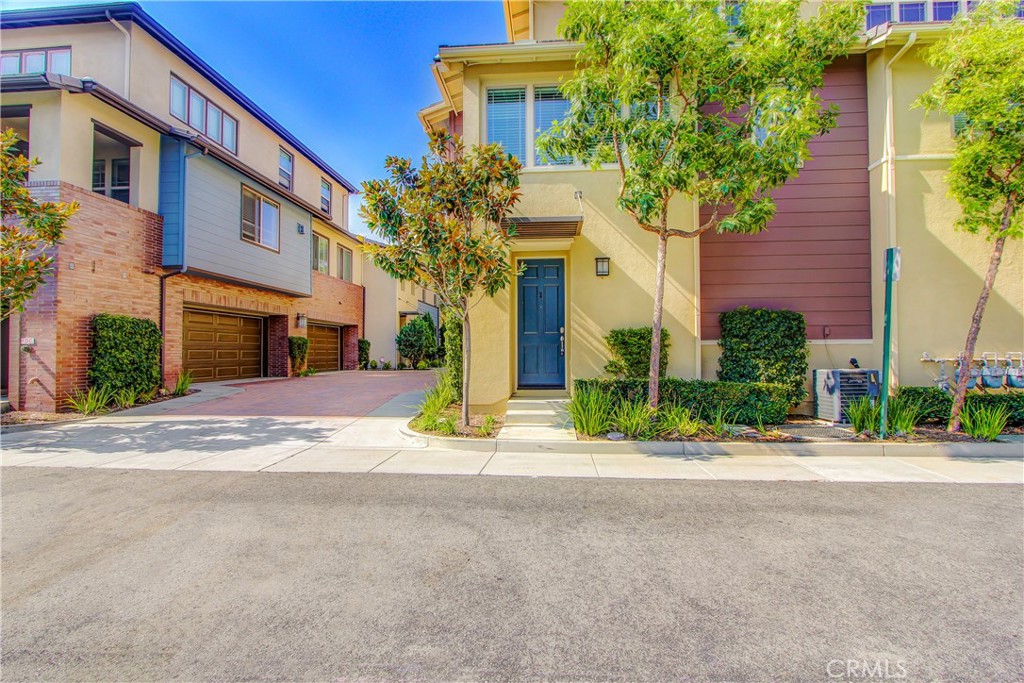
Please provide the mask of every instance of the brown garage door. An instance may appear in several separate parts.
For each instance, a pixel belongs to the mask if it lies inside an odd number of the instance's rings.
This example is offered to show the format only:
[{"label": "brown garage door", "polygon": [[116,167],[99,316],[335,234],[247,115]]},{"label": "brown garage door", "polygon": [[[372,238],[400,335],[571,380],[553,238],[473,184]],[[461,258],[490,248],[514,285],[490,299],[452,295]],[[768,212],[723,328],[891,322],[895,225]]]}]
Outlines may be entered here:
[{"label": "brown garage door", "polygon": [[319,371],[335,371],[340,369],[340,328],[331,326],[309,324],[307,332],[310,341],[308,355],[308,366]]},{"label": "brown garage door", "polygon": [[259,377],[262,373],[263,343],[262,319],[206,311],[186,310],[184,316],[183,364],[185,369],[191,371],[194,381],[209,381]]}]

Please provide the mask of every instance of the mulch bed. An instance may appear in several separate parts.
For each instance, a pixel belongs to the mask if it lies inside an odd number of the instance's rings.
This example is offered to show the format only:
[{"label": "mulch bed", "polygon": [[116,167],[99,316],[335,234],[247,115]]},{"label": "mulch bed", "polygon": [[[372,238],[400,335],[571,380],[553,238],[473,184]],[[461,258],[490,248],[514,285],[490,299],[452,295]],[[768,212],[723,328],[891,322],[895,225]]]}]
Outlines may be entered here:
[{"label": "mulch bed", "polygon": [[449,410],[444,414],[456,424],[456,431],[452,433],[423,429],[418,423],[418,418],[411,421],[408,426],[416,432],[427,435],[460,438],[494,438],[500,430],[504,423],[504,418],[500,416],[494,416],[493,427],[492,431],[486,435],[481,435],[477,430],[484,423],[485,415],[471,415],[469,428],[459,424],[460,416],[458,410]]}]

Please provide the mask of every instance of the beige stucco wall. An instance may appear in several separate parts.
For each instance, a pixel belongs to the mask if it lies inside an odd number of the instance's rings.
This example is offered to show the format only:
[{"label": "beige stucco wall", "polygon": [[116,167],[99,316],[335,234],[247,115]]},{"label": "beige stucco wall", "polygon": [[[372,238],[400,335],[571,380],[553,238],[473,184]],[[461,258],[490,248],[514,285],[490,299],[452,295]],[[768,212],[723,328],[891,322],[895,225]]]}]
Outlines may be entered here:
[{"label": "beige stucco wall", "polygon": [[371,342],[370,358],[378,361],[382,358],[394,364],[398,361],[397,348],[395,342],[398,326],[398,282],[374,264],[370,255],[359,252],[366,296],[364,312],[365,320],[364,337]]},{"label": "beige stucco wall", "polygon": [[[344,188],[329,178],[315,165],[163,46],[144,30],[128,22],[120,23],[130,34],[130,68],[126,88],[125,69],[125,37],[112,23],[104,23],[13,29],[2,31],[3,50],[45,47],[70,46],[72,51],[72,75],[77,78],[91,78],[125,97],[157,117],[179,128],[188,127],[170,115],[170,76],[172,72],[238,121],[238,159],[271,179],[277,179],[279,150],[282,146],[294,155],[293,192],[319,208],[321,177],[332,184],[332,220],[344,229],[348,228],[347,194]],[[72,156],[91,154],[91,135],[84,138],[70,138]]]}]

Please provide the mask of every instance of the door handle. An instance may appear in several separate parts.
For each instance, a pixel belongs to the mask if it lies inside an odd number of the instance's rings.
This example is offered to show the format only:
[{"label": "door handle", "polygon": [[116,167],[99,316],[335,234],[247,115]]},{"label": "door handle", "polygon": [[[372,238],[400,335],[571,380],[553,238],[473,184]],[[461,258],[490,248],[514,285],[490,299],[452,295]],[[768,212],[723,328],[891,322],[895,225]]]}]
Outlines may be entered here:
[{"label": "door handle", "polygon": [[560,354],[563,358],[565,354],[565,337],[564,332],[565,328],[561,326],[560,331]]}]

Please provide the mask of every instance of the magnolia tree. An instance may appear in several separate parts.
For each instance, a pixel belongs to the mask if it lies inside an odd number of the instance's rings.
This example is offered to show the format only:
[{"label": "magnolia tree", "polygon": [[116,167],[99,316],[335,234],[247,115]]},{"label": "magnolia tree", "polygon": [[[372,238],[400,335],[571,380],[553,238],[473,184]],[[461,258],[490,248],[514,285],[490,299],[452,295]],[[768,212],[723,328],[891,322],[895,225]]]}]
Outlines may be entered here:
[{"label": "magnolia tree", "polygon": [[926,61],[941,72],[938,79],[916,104],[929,109],[939,109],[962,118],[963,126],[956,140],[956,148],[947,179],[950,193],[962,206],[962,214],[955,225],[970,234],[983,234],[993,246],[981,291],[971,321],[959,367],[959,373],[948,430],[958,431],[976,344],[983,316],[1003,256],[1006,240],[1021,238],[1024,231],[1024,130],[1024,23],[1015,17],[1017,1],[981,3],[973,12],[961,15],[954,23],[949,35],[930,47],[925,53]]},{"label": "magnolia tree", "polygon": [[445,308],[454,313],[462,322],[462,395],[461,418],[464,425],[469,425],[470,345],[470,302],[477,293],[492,297],[508,286],[514,273],[509,257],[509,246],[515,232],[503,221],[520,198],[519,183],[520,163],[497,145],[472,146],[467,152],[460,138],[438,130],[430,135],[429,153],[415,169],[409,159],[388,157],[385,164],[390,177],[363,183],[364,198],[361,213],[369,228],[386,243],[366,246],[376,265],[396,279],[412,281],[435,292]]},{"label": "magnolia tree", "polygon": [[6,319],[13,313],[22,311],[25,304],[52,271],[54,256],[46,251],[60,243],[68,220],[78,209],[77,203],[40,202],[34,199],[25,185],[30,171],[41,162],[36,159],[28,159],[17,150],[18,137],[12,129],[2,132],[2,219],[2,232],[0,236],[0,272],[2,276],[2,299],[0,303],[0,319]]},{"label": "magnolia tree", "polygon": [[[814,17],[802,19],[799,0],[748,0],[724,14],[720,0],[617,2],[570,1],[560,28],[565,39],[580,43],[575,74],[561,86],[571,106],[564,119],[555,123],[537,145],[549,158],[574,157],[595,167],[609,163],[617,166],[620,182],[616,206],[657,239],[652,345],[650,355],[649,394],[651,406],[657,407],[660,348],[667,248],[670,237],[695,238],[707,231],[754,233],[762,231],[777,209],[769,193],[794,176],[809,157],[807,142],[834,127],[838,109],[824,106],[818,93],[826,65],[847,52],[862,24],[862,1],[826,2]],[[673,225],[669,219],[670,204],[678,195],[707,207],[707,218],[695,225]]]}]

